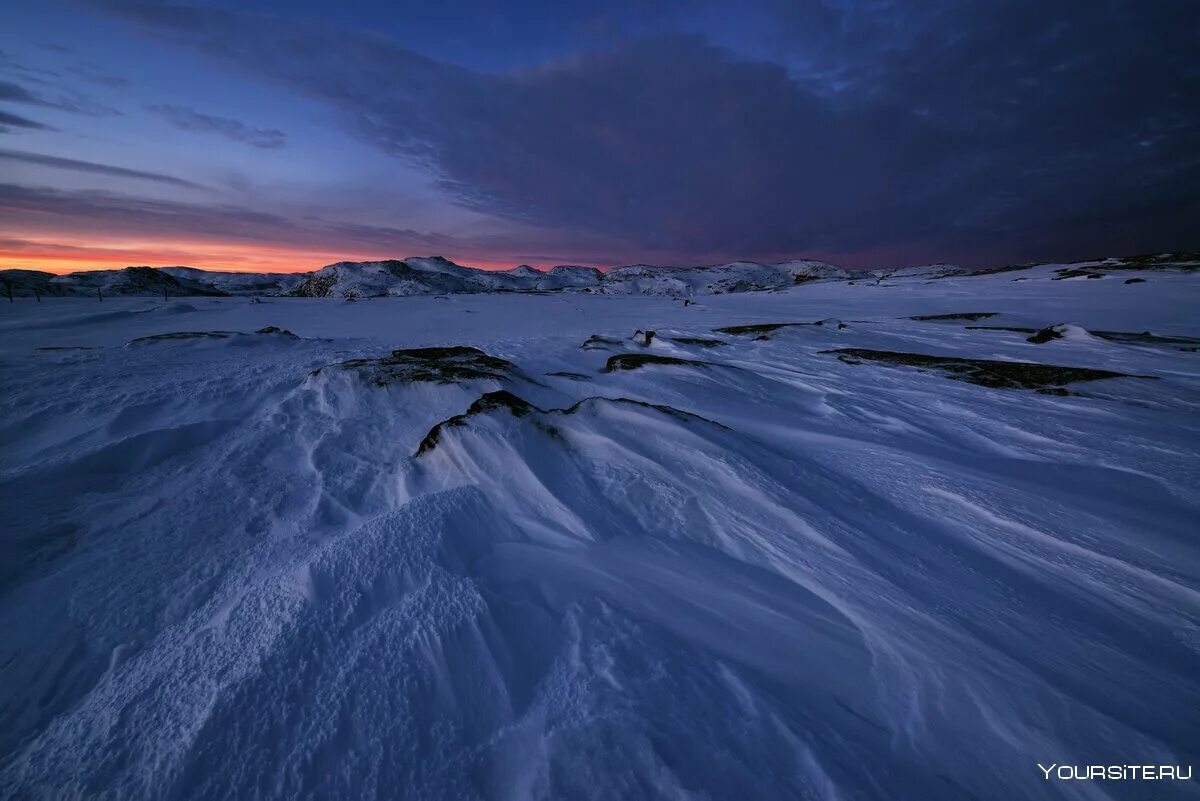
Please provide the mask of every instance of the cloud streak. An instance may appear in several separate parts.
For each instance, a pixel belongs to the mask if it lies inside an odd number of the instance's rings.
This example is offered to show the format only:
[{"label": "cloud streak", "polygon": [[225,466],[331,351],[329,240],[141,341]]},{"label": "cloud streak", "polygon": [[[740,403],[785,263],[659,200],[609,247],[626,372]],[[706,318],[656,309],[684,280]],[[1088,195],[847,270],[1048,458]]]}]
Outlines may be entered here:
[{"label": "cloud streak", "polygon": [[34,130],[55,131],[53,127],[0,109],[0,133],[9,133],[11,128],[20,128]]},{"label": "cloud streak", "polygon": [[139,170],[92,162],[23,151],[0,149],[0,160],[6,160],[47,167],[108,176],[144,180],[184,188],[205,188],[198,184],[176,177],[160,173]]},{"label": "cloud streak", "polygon": [[50,107],[54,105],[19,85],[8,81],[0,81],[0,101],[11,102],[17,102],[35,105]]},{"label": "cloud streak", "polygon": [[262,149],[276,149],[284,147],[286,143],[286,133],[276,129],[255,128],[235,119],[201,113],[192,109],[173,105],[151,105],[146,108],[161,117],[178,129],[195,132],[214,134]]}]

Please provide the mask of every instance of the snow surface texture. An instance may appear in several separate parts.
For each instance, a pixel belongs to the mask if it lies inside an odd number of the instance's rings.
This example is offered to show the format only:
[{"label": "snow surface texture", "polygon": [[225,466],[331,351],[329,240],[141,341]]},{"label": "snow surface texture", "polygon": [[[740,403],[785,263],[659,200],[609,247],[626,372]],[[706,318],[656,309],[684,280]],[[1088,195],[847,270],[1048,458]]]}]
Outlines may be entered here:
[{"label": "snow surface texture", "polygon": [[[1195,351],[1200,276],[1178,271],[1125,272],[1099,280],[1066,280],[1051,266],[995,275],[815,283],[775,292],[673,299],[562,293],[391,298],[353,304],[305,298],[0,302],[0,498],[0,798],[210,799],[847,798],[881,799],[1200,798],[1194,782],[1048,782],[1035,764],[1196,764],[1200,759],[1200,352]],[[1130,376],[1053,384],[1015,365],[1029,388],[1010,388],[997,360],[1091,368]],[[1070,321],[1062,336],[1037,344],[1027,334]]]}]

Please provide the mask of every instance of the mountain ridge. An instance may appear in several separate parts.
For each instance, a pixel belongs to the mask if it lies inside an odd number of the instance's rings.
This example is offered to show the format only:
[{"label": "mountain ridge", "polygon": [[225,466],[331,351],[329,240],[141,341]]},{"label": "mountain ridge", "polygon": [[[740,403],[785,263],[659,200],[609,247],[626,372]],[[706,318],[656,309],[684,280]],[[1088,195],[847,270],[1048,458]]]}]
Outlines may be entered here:
[{"label": "mountain ridge", "polygon": [[[696,266],[621,265],[606,269],[560,264],[544,271],[524,264],[507,270],[486,270],[461,265],[440,256],[371,261],[340,261],[309,272],[286,273],[224,272],[185,266],[132,266],[121,269],[74,272],[62,275],[26,269],[0,270],[0,290],[16,297],[146,296],[284,296],[353,298],[507,292],[550,292],[573,291],[602,294],[689,297],[738,292],[775,291],[811,281],[836,280],[940,279],[1028,269],[1038,264],[975,269],[949,264],[853,271],[821,260],[796,259],[773,263],[742,261]],[[1200,264],[1200,253],[1166,253],[1156,255],[1101,259],[1063,264],[1113,270],[1194,268]]]}]

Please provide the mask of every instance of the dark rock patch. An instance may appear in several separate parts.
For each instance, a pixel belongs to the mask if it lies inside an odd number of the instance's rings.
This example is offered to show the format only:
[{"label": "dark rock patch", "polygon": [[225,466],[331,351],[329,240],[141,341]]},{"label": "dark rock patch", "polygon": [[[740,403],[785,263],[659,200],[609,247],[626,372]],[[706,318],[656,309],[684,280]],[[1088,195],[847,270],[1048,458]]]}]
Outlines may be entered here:
[{"label": "dark rock patch", "polygon": [[592,335],[580,345],[580,348],[589,350],[594,349],[607,349],[615,347],[622,347],[625,343],[622,341],[614,338],[597,335]]},{"label": "dark rock patch", "polygon": [[740,325],[730,326],[712,329],[716,332],[736,336],[752,336],[757,340],[769,340],[771,334],[781,329],[789,327],[812,326],[818,326],[836,328],[840,330],[848,327],[845,323],[835,318],[828,318],[812,322],[773,323]]},{"label": "dark rock patch", "polygon": [[280,335],[285,337],[298,339],[299,337],[289,330],[280,328],[276,326],[267,326],[255,332],[257,334],[266,334],[264,335],[275,334]]},{"label": "dark rock patch", "polygon": [[1143,283],[1147,280],[1143,278],[1129,278],[1124,281],[1125,284],[1130,284]]},{"label": "dark rock patch", "polygon": [[[175,332],[138,337],[130,341],[128,345],[143,344],[155,342],[202,339],[228,339],[236,337],[252,336],[243,332],[225,331],[197,331],[195,332]],[[291,331],[274,326],[270,326],[254,331],[254,335],[276,335],[292,339],[299,339],[299,337]]]},{"label": "dark rock patch", "polygon": [[554,371],[546,373],[546,375],[551,376],[567,378],[575,380],[590,380],[591,376],[581,373],[566,371]]},{"label": "dark rock patch", "polygon": [[[1128,332],[1093,330],[1087,332],[1098,338],[1115,342],[1135,344],[1172,345],[1200,345],[1200,338],[1194,337],[1155,335],[1149,332]],[[967,326],[967,330],[1005,331],[1019,333],[1032,334],[1026,340],[1035,344],[1042,344],[1063,337],[1056,329],[1060,326],[1052,326],[1041,329],[1022,327],[996,326]]]},{"label": "dark rock patch", "polygon": [[1151,376],[1136,376],[1105,370],[1034,363],[987,360],[852,348],[846,348],[823,352],[836,354],[841,361],[850,364],[859,364],[865,361],[894,365],[939,370],[948,378],[995,388],[1022,389],[1034,390],[1048,394],[1065,394],[1065,385],[1070,383],[1124,377],[1155,378]]},{"label": "dark rock patch", "polygon": [[1043,344],[1052,340],[1062,338],[1062,334],[1053,327],[1047,327],[1038,331],[1031,336],[1025,341],[1035,344]]},{"label": "dark rock patch", "polygon": [[635,370],[645,366],[654,364],[663,365],[686,366],[706,367],[712,364],[708,362],[691,360],[654,354],[644,354],[625,353],[612,356],[607,361],[604,372],[613,372],[623,370]]},{"label": "dark rock patch", "polygon": [[470,418],[478,415],[504,411],[516,418],[530,417],[533,426],[552,439],[565,444],[567,439],[562,432],[553,422],[554,416],[567,416],[576,414],[588,407],[601,404],[628,405],[655,410],[688,424],[702,422],[728,430],[727,426],[697,415],[669,406],[622,398],[589,397],[577,402],[569,407],[561,409],[542,409],[505,390],[498,390],[484,395],[472,403],[464,413],[456,415],[433,426],[419,444],[414,456],[419,457],[437,448],[446,429],[465,426]]},{"label": "dark rock patch", "polygon": [[714,329],[717,333],[721,333],[738,336],[753,335],[767,335],[780,329],[787,327],[791,327],[801,325],[801,323],[768,323],[766,324],[760,324],[738,325],[718,328]]},{"label": "dark rock patch", "polygon": [[[383,357],[354,359],[327,366],[331,369],[358,371],[368,382],[380,387],[395,383],[414,383],[418,382],[451,383],[470,380],[489,379],[507,381],[519,375],[516,367],[509,361],[489,355],[477,348],[465,346],[452,346],[394,350],[391,355]],[[313,373],[320,373],[323,367]]]},{"label": "dark rock patch", "polygon": [[729,344],[722,340],[713,338],[691,337],[677,337],[669,340],[678,344],[709,348],[724,346]]},{"label": "dark rock patch", "polygon": [[472,403],[464,413],[454,416],[435,425],[420,442],[415,455],[420,456],[436,447],[444,430],[464,425],[469,417],[497,410],[506,410],[515,417],[523,417],[537,409],[523,399],[505,390],[498,390],[484,395]]},{"label": "dark rock patch", "polygon": [[1051,280],[1062,280],[1070,278],[1080,278],[1095,279],[1105,277],[1102,273],[1093,272],[1088,270],[1071,268],[1063,268],[1055,271],[1058,275]]},{"label": "dark rock patch", "polygon": [[148,343],[153,342],[196,339],[227,339],[239,335],[240,332],[222,331],[208,331],[204,332],[176,332],[145,336],[133,339],[128,344]]}]

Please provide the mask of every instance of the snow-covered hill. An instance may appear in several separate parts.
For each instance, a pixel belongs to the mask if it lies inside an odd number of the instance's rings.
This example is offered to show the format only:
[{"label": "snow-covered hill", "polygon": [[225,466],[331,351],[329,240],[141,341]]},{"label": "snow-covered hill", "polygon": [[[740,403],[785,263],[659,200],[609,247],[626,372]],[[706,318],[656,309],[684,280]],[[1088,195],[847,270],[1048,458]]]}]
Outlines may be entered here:
[{"label": "snow-covered hill", "polygon": [[777,289],[815,278],[848,278],[852,273],[827,263],[811,261],[795,261],[772,265],[743,262],[701,267],[666,267],[639,265],[617,267],[605,272],[593,268],[562,266],[544,272],[525,265],[506,271],[486,271],[461,266],[438,257],[361,263],[343,262],[319,269],[291,292],[301,296],[369,297],[494,292],[555,291],[570,289],[610,294],[628,294],[685,297],[700,295]]},{"label": "snow-covered hill", "polygon": [[692,268],[637,266],[618,267],[606,273],[592,267],[560,266],[544,271],[524,265],[505,271],[482,270],[459,265],[440,257],[368,262],[337,262],[310,273],[243,273],[208,271],[189,267],[133,267],[122,270],[83,272],[61,275],[25,270],[0,271],[0,279],[10,284],[16,297],[32,296],[36,290],[46,297],[95,295],[98,287],[104,295],[173,295],[214,295],[328,297],[352,298],[502,292],[588,291],[606,294],[637,294],[683,296],[777,289],[811,278],[846,278],[852,273],[819,261],[794,261],[770,266],[748,262]]},{"label": "snow-covered hill", "polygon": [[280,295],[288,293],[305,280],[307,273],[257,273],[214,271],[188,267],[166,267],[161,270],[177,278],[190,281],[226,295]]},{"label": "snow-covered hill", "polygon": [[223,289],[215,287],[207,277],[226,274],[180,267],[157,268],[137,266],[116,270],[85,271],[64,275],[28,270],[0,270],[0,292],[5,291],[10,284],[14,297],[31,297],[38,293],[47,297],[72,297],[83,296],[96,297],[98,292],[103,296],[211,296],[229,294]]}]

